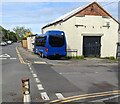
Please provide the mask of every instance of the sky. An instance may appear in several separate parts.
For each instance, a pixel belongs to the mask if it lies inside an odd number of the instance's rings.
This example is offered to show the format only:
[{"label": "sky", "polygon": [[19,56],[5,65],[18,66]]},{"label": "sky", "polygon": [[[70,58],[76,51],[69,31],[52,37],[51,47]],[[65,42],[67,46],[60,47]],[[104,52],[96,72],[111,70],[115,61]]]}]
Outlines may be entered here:
[{"label": "sky", "polygon": [[[50,1],[48,0],[28,0],[30,1],[24,0],[2,0],[2,1],[0,4],[0,25],[6,29],[11,30],[15,27],[18,26],[23,26],[23,27],[31,29],[32,33],[35,34],[40,34],[41,32],[41,28],[47,24],[53,21],[63,15],[79,7],[86,5],[91,2],[96,1],[94,0],[63,0],[59,1],[55,0]],[[118,20],[118,1],[120,0],[95,0],[106,10],[116,19]]]}]

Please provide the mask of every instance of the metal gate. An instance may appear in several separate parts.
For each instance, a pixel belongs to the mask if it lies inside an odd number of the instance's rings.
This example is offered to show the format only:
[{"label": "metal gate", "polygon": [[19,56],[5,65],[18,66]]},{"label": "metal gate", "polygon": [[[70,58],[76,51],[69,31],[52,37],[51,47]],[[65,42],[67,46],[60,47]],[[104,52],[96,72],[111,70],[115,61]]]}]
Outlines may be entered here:
[{"label": "metal gate", "polygon": [[86,57],[100,57],[101,45],[101,36],[84,36],[83,39],[83,55]]}]

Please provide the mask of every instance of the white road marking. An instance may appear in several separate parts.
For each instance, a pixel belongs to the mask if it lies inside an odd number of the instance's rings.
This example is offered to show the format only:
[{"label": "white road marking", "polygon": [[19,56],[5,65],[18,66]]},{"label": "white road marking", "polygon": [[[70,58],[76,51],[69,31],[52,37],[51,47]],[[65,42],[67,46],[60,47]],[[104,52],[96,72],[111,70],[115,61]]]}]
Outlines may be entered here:
[{"label": "white road marking", "polygon": [[62,75],[63,74],[69,75],[70,74],[80,74],[82,72],[68,72],[64,73],[58,73]]},{"label": "white road marking", "polygon": [[38,90],[44,90],[44,89],[42,85],[43,84],[37,84]]},{"label": "white road marking", "polygon": [[38,83],[40,83],[40,80],[37,78],[35,78],[35,81]]},{"label": "white road marking", "polygon": [[113,99],[119,97],[120,95],[116,95],[114,96],[105,98],[97,100],[91,101],[89,102],[100,102]]},{"label": "white road marking", "polygon": [[3,60],[8,58],[0,58],[0,60]]},{"label": "white road marking", "polygon": [[9,57],[11,56],[7,54],[3,54],[1,55],[0,56],[1,57],[5,57],[3,58],[8,57]]},{"label": "white road marking", "polygon": [[31,73],[33,74],[34,73],[32,69]]},{"label": "white road marking", "polygon": [[29,67],[30,71],[32,71],[32,69],[33,68]]},{"label": "white road marking", "polygon": [[28,64],[29,68],[32,72],[32,69],[29,63]]},{"label": "white road marking", "polygon": [[41,95],[42,99],[45,100],[50,100],[46,92],[42,92]]},{"label": "white road marking", "polygon": [[59,100],[64,99],[64,97],[61,93],[57,93],[55,94]]},{"label": "white road marking", "polygon": [[0,59],[2,60],[3,58],[3,60],[8,58],[9,59],[18,59],[13,57],[12,57],[9,55],[5,53],[5,54],[0,55]]},{"label": "white road marking", "polygon": [[35,64],[46,64],[46,62],[34,61]]},{"label": "white road marking", "polygon": [[30,68],[30,64],[28,63],[27,64]]},{"label": "white road marking", "polygon": [[30,68],[29,66],[30,70],[32,70],[31,66]]},{"label": "white road marking", "polygon": [[36,77],[38,76],[35,74],[33,74],[34,79]]},{"label": "white road marking", "polygon": [[13,60],[18,58],[11,58],[9,59],[13,59]]}]

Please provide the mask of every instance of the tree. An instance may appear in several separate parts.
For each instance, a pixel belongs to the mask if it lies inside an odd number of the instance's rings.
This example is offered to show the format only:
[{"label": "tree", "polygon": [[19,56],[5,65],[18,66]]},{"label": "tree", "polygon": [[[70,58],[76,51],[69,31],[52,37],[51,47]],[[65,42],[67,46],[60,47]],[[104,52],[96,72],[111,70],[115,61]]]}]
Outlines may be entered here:
[{"label": "tree", "polygon": [[16,34],[14,32],[10,32],[9,35],[9,40],[13,40],[11,41],[16,42],[18,40]]},{"label": "tree", "polygon": [[1,26],[0,27],[0,41],[5,41],[10,40],[16,42],[18,40],[17,35],[17,34],[12,31],[5,29]]},{"label": "tree", "polygon": [[21,37],[21,38],[25,36],[27,32],[30,32],[31,33],[30,29],[23,27],[17,26],[14,28],[13,29],[18,36]]},{"label": "tree", "polygon": [[4,29],[1,25],[0,27],[0,36],[1,40],[7,40],[8,38],[8,30]]}]

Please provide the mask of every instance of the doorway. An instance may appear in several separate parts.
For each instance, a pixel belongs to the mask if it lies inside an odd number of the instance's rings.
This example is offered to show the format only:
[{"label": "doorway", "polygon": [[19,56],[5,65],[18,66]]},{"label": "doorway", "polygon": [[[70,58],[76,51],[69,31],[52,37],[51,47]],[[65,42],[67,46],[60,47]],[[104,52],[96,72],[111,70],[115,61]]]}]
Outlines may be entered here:
[{"label": "doorway", "polygon": [[83,36],[83,55],[86,57],[100,57],[101,47],[101,36]]}]

